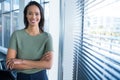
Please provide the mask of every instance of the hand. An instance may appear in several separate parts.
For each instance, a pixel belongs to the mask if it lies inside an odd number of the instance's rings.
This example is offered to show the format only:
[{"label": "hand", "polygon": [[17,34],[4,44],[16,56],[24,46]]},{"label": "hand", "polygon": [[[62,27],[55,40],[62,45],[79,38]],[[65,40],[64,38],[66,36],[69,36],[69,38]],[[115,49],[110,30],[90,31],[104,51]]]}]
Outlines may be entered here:
[{"label": "hand", "polygon": [[8,59],[6,63],[8,69],[10,69],[10,70],[14,68],[14,65],[18,64],[22,64],[23,62],[23,60],[21,59]]},{"label": "hand", "polygon": [[51,55],[53,55],[49,52],[45,53],[42,57],[41,60],[44,60],[49,61],[51,59]]}]

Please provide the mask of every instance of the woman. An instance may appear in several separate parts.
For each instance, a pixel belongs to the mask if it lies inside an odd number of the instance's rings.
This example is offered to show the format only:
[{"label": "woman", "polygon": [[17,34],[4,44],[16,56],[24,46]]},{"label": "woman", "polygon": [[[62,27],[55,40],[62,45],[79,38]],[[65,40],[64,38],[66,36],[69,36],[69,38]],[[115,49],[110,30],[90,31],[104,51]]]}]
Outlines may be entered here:
[{"label": "woman", "polygon": [[12,35],[10,41],[7,56],[6,64],[8,69],[13,70],[13,69],[17,70],[17,80],[48,80],[46,72],[46,69],[50,69],[52,65],[53,54],[52,41],[51,35],[43,30],[44,22],[44,16],[43,9],[40,4],[34,1],[30,1],[26,7],[25,6],[24,13],[24,19],[25,29],[15,31]]}]

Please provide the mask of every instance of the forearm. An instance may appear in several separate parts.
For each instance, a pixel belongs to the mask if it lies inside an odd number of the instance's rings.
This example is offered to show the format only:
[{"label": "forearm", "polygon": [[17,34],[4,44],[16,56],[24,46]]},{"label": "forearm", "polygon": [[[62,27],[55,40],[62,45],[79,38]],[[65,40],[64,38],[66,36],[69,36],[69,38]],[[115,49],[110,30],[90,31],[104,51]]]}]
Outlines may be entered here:
[{"label": "forearm", "polygon": [[44,60],[36,61],[27,60],[23,60],[23,65],[29,66],[29,68],[33,68],[46,69],[50,69],[52,65],[52,61],[48,61]]},{"label": "forearm", "polygon": [[21,64],[14,64],[13,68],[11,69],[19,70],[32,69],[32,67],[27,65]]},{"label": "forearm", "polygon": [[52,65],[52,62],[50,61],[41,60],[39,61],[25,60],[21,60],[23,61],[19,64],[13,64],[13,65],[12,69],[19,69],[17,70],[24,69],[31,69],[35,68],[42,69],[50,69]]},{"label": "forearm", "polygon": [[53,58],[53,54],[50,50],[49,52],[45,53],[39,61],[34,61],[24,60],[23,63],[24,64],[29,66],[33,68],[47,69],[50,69],[52,66]]},{"label": "forearm", "polygon": [[23,64],[23,60],[22,59],[10,58],[9,59],[8,58],[6,62],[7,68],[11,70],[12,69],[31,69],[33,68],[27,65]]},{"label": "forearm", "polygon": [[43,56],[40,60],[36,61],[31,60],[27,60],[23,59],[25,60],[21,59],[11,58],[7,58],[7,63],[6,61],[7,67],[7,68],[12,69],[31,69],[35,68],[40,69],[50,69],[52,65],[52,58],[53,54],[50,52],[49,52],[44,55]]}]

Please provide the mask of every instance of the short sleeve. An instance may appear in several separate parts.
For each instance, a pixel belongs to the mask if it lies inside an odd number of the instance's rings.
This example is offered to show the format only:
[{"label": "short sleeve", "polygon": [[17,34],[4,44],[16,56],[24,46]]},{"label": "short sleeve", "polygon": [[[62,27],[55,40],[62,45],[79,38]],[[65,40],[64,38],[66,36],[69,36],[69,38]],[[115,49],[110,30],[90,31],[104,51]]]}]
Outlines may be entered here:
[{"label": "short sleeve", "polygon": [[52,37],[49,33],[47,41],[45,45],[45,53],[49,51],[53,51],[53,44]]},{"label": "short sleeve", "polygon": [[16,32],[12,32],[14,33],[12,34],[9,42],[9,48],[16,50],[17,50],[17,41]]}]

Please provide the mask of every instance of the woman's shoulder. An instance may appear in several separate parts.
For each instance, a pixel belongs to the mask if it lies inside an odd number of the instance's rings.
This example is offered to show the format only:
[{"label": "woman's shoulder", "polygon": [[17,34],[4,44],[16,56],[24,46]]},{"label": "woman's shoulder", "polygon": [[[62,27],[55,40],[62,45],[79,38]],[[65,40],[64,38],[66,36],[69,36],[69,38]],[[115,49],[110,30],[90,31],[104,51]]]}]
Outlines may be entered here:
[{"label": "woman's shoulder", "polygon": [[22,30],[16,30],[11,34],[16,36],[20,35],[24,35],[23,32],[24,34],[24,29],[20,29]]},{"label": "woman's shoulder", "polygon": [[23,33],[24,29],[20,29],[22,30],[16,30],[12,33],[15,34]]},{"label": "woman's shoulder", "polygon": [[51,34],[47,32],[44,32],[44,35],[47,37],[51,37]]}]

